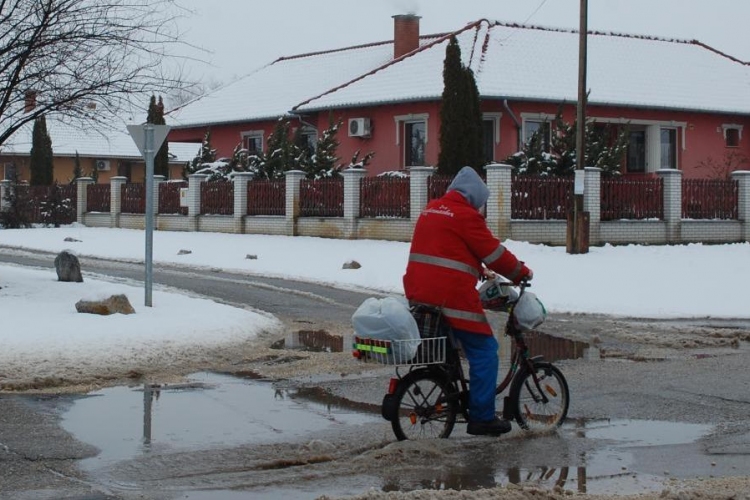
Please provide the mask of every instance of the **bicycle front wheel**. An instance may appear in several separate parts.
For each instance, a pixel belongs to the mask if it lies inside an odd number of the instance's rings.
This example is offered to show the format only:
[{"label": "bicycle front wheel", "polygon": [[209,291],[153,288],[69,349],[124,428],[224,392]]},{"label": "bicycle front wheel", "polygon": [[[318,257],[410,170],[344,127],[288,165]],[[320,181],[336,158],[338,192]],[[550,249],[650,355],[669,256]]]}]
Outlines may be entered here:
[{"label": "bicycle front wheel", "polygon": [[566,418],[569,405],[569,390],[567,382],[561,371],[551,363],[545,362],[536,362],[533,367],[539,383],[535,383],[532,373],[526,369],[521,371],[514,380],[509,393],[509,403],[515,414],[516,421],[523,429],[540,432],[552,430],[560,426]]},{"label": "bicycle front wheel", "polygon": [[402,379],[398,385],[394,394],[395,400],[396,414],[391,420],[392,427],[395,435],[399,440],[413,440],[443,438],[448,438],[453,430],[457,413],[457,399],[448,396],[454,392],[451,383],[444,377],[426,370],[420,370],[411,373]]}]

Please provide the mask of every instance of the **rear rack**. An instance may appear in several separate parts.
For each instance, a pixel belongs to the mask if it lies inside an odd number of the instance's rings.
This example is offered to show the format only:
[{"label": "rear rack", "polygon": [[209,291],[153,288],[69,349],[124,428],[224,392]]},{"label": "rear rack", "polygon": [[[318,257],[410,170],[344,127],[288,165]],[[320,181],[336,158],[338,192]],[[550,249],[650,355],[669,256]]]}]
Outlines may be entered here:
[{"label": "rear rack", "polygon": [[364,362],[375,362],[383,364],[396,366],[411,365],[443,364],[446,360],[447,337],[440,337],[416,339],[394,340],[382,340],[355,336],[353,346],[353,356]]}]

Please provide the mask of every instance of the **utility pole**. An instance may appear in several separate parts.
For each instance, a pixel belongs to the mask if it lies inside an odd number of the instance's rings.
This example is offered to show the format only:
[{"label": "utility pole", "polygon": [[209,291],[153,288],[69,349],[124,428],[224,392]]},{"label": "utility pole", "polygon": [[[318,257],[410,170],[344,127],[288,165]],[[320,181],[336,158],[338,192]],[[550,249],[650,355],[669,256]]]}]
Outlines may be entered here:
[{"label": "utility pole", "polygon": [[587,253],[589,245],[589,213],[584,211],[585,171],[585,136],[587,91],[586,87],[587,51],[587,0],[580,0],[579,54],[577,119],[576,142],[576,165],[574,187],[574,200],[573,213],[568,216],[567,252],[572,254]]}]

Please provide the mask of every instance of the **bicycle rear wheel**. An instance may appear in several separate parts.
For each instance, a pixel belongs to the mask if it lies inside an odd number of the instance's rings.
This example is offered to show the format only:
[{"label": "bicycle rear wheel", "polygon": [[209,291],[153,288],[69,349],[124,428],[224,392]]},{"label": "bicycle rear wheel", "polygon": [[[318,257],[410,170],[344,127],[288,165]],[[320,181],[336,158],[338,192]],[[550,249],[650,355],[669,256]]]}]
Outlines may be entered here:
[{"label": "bicycle rear wheel", "polygon": [[534,362],[534,370],[539,380],[539,386],[535,384],[532,373],[525,369],[518,373],[511,386],[508,400],[517,422],[523,429],[534,431],[548,431],[559,427],[566,418],[569,405],[569,390],[567,382],[561,371],[551,363],[545,362]]},{"label": "bicycle rear wheel", "polygon": [[395,435],[399,440],[413,440],[443,438],[448,438],[452,431],[456,420],[457,410],[457,402],[455,398],[450,398],[449,394],[454,392],[452,385],[446,378],[427,370],[419,370],[411,373],[400,381],[394,393],[396,414],[391,420],[392,427]]}]

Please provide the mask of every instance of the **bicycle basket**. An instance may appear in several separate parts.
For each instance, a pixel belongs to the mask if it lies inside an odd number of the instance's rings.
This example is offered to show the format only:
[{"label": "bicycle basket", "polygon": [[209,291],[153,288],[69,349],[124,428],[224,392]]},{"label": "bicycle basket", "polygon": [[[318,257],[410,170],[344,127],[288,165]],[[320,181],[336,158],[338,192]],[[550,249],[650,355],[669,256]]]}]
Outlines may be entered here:
[{"label": "bicycle basket", "polygon": [[[418,349],[413,362],[418,364],[439,363],[444,361],[446,356],[445,350],[449,327],[443,318],[442,311],[438,308],[422,304],[415,304],[410,307],[412,315],[416,321],[419,330],[420,336],[423,340]],[[436,341],[441,338],[443,341]]]},{"label": "bicycle basket", "polygon": [[[446,362],[446,337],[439,337],[427,339],[384,340],[355,336],[353,345],[355,357],[362,361],[372,361],[389,365],[414,365],[440,363]],[[411,357],[404,354],[415,349],[417,354]]]}]

